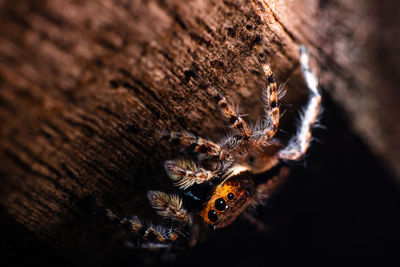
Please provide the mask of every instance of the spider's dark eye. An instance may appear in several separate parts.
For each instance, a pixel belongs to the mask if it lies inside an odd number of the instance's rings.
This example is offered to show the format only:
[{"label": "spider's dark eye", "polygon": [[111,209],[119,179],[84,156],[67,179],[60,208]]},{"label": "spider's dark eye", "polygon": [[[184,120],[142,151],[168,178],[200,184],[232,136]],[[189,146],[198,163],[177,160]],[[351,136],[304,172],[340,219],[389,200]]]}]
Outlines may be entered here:
[{"label": "spider's dark eye", "polygon": [[214,210],[210,210],[208,213],[208,217],[211,222],[216,222],[218,220],[218,216],[216,211]]},{"label": "spider's dark eye", "polygon": [[235,196],[234,195],[233,193],[228,193],[227,197],[229,200],[233,200]]},{"label": "spider's dark eye", "polygon": [[218,198],[215,202],[215,208],[220,211],[223,211],[226,207],[226,203],[224,199],[222,198]]}]

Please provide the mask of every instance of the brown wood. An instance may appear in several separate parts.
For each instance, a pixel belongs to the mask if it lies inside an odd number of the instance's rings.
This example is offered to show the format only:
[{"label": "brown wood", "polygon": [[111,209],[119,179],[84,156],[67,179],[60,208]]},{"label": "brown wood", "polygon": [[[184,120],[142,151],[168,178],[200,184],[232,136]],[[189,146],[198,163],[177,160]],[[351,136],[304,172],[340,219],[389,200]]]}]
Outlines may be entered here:
[{"label": "brown wood", "polygon": [[[280,83],[286,82],[287,95],[283,102],[292,104],[304,101],[306,92],[299,70],[298,59],[299,44],[304,44],[309,48],[323,88],[344,106],[355,128],[378,155],[382,154],[394,168],[399,157],[398,127],[391,131],[395,116],[386,112],[399,113],[399,108],[394,108],[390,80],[381,88],[384,75],[377,75],[375,32],[373,17],[367,16],[375,7],[360,0],[344,1],[205,1],[201,0],[189,1],[71,1],[38,1],[6,0],[0,2],[0,152],[0,174],[2,178],[0,201],[9,221],[21,225],[41,240],[53,240],[59,244],[60,229],[68,233],[68,225],[79,224],[72,211],[80,201],[92,195],[114,201],[121,192],[133,192],[133,198],[141,199],[147,189],[164,187],[166,179],[162,166],[163,161],[176,156],[177,149],[157,139],[156,130],[171,131],[189,130],[204,137],[220,138],[225,130],[223,120],[204,90],[207,84],[212,84],[236,104],[240,104],[241,113],[251,114],[246,118],[254,122],[262,113],[260,94],[265,82],[254,46],[257,42],[263,43],[275,73]],[[297,112],[297,105],[286,107],[289,118]],[[130,207],[130,211],[136,211],[138,207]]]}]

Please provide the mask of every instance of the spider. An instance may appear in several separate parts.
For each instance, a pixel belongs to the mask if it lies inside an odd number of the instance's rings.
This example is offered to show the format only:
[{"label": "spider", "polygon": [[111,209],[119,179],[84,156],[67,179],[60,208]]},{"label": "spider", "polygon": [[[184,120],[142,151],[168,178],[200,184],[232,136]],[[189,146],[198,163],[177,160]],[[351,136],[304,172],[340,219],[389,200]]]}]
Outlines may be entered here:
[{"label": "spider", "polygon": [[143,223],[138,217],[120,217],[109,209],[105,209],[107,217],[123,227],[139,239],[142,247],[153,248],[166,247],[183,239],[193,246],[204,228],[218,229],[230,225],[238,216],[248,209],[264,203],[277,189],[286,175],[284,168],[280,168],[280,161],[296,161],[301,159],[308,149],[311,139],[311,129],[317,120],[320,109],[321,96],[318,90],[318,81],[316,77],[310,70],[308,63],[308,54],[304,46],[300,47],[300,63],[303,75],[310,92],[309,100],[302,113],[297,132],[285,146],[275,136],[278,129],[280,117],[280,111],[278,102],[284,91],[279,90],[270,66],[263,53],[259,53],[259,59],[268,82],[263,94],[265,105],[265,119],[258,127],[250,127],[235,110],[225,97],[212,87],[207,87],[207,92],[216,103],[221,111],[236,133],[217,143],[199,137],[187,132],[172,132],[163,135],[170,141],[174,141],[192,150],[198,156],[196,161],[181,159],[165,161],[164,165],[166,172],[177,188],[178,194],[172,194],[160,191],[148,191],[147,196],[150,203],[157,213],[168,221],[167,225],[156,225]]}]

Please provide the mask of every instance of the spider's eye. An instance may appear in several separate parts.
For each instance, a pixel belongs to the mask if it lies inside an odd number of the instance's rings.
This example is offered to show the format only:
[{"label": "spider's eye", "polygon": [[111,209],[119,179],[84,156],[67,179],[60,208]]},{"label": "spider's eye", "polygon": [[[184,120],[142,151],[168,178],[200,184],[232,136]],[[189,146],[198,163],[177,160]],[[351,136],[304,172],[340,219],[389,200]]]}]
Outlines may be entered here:
[{"label": "spider's eye", "polygon": [[233,200],[235,196],[234,195],[233,193],[228,193],[227,197],[229,200]]},{"label": "spider's eye", "polygon": [[210,210],[208,213],[208,217],[211,222],[216,222],[218,220],[218,216],[216,211],[214,210]]},{"label": "spider's eye", "polygon": [[222,198],[218,198],[215,202],[215,208],[220,211],[223,211],[226,207],[226,203],[224,199]]}]

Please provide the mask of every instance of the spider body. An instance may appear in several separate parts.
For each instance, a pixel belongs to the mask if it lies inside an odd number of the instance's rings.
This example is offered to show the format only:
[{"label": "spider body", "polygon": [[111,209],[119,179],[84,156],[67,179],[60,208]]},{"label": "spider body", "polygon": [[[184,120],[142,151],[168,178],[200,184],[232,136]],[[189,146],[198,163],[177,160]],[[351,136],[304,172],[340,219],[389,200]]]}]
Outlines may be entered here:
[{"label": "spider body", "polygon": [[274,193],[287,175],[287,169],[281,167],[280,161],[298,161],[307,151],[311,138],[311,128],[315,124],[320,109],[321,97],[318,91],[317,77],[308,68],[308,55],[302,46],[300,52],[300,61],[304,78],[310,91],[310,97],[307,105],[303,110],[298,131],[286,145],[274,137],[279,127],[280,112],[278,101],[282,94],[278,89],[274,76],[268,63],[261,53],[259,57],[268,84],[263,92],[263,97],[265,104],[265,118],[259,127],[250,127],[236,111],[223,95],[212,87],[207,87],[207,92],[220,109],[222,114],[237,133],[217,143],[199,137],[187,132],[173,132],[162,135],[171,142],[175,142],[195,152],[197,159],[193,161],[184,159],[169,160],[164,163],[164,168],[175,186],[179,189],[177,194],[172,194],[159,191],[149,191],[147,196],[151,205],[159,215],[166,219],[167,224],[160,226],[144,223],[136,217],[125,218],[117,216],[111,210],[106,209],[108,218],[122,226],[139,238],[143,243],[142,247],[155,248],[166,246],[175,242],[182,236],[189,241],[189,245],[194,245],[201,231],[206,228],[217,229],[230,225],[235,219],[249,208],[262,204]]}]

